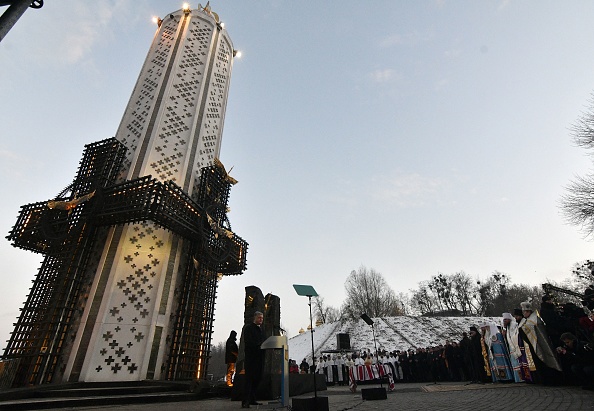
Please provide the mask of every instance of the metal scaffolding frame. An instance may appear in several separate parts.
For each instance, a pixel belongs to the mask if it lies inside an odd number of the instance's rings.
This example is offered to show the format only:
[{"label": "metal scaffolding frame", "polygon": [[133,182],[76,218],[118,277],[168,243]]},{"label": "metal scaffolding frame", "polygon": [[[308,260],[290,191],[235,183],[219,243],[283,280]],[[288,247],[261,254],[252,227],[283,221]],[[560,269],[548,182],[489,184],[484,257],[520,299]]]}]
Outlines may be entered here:
[{"label": "metal scaffolding frame", "polygon": [[246,268],[247,242],[232,232],[227,216],[227,204],[232,181],[220,163],[202,169],[195,201],[171,181],[163,183],[149,176],[116,184],[126,151],[126,147],[114,138],[87,145],[75,180],[52,201],[23,205],[15,225],[7,237],[17,247],[44,254],[45,258],[37,275],[4,353],[3,359],[19,359],[13,386],[48,383],[52,382],[58,366],[65,361],[62,350],[66,336],[71,330],[73,316],[80,300],[81,285],[87,278],[89,258],[97,237],[97,230],[101,227],[151,221],[188,241],[190,251],[184,265],[185,269],[175,312],[174,326],[170,341],[170,353],[165,365],[165,378],[171,380],[202,378],[206,375],[211,342],[217,281],[218,275],[240,275]]}]

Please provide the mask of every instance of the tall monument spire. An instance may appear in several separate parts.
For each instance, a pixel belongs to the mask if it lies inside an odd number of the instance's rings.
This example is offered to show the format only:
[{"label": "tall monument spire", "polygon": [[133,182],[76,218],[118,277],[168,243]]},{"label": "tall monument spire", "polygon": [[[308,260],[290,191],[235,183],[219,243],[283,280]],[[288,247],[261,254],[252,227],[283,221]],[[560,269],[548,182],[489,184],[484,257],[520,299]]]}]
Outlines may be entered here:
[{"label": "tall monument spire", "polygon": [[20,218],[8,237],[19,247],[47,254],[4,355],[5,359],[21,359],[14,385],[63,381],[118,381],[153,379],[179,380],[205,377],[211,341],[217,280],[227,274],[242,274],[248,244],[232,232],[226,213],[230,186],[236,182],[218,160],[234,53],[232,42],[217,16],[208,5],[194,10],[183,8],[158,19],[158,28],[114,139],[87,146],[78,174],[73,183],[53,200],[53,209],[41,202],[23,207]]},{"label": "tall monument spire", "polygon": [[234,54],[232,41],[208,5],[206,9],[190,10],[179,10],[158,20],[159,28],[155,36],[117,133],[116,138],[129,148],[127,178],[131,179],[150,174],[162,181],[172,180],[190,194],[195,189],[194,184],[200,168],[212,164],[214,158],[219,157],[223,124]]}]

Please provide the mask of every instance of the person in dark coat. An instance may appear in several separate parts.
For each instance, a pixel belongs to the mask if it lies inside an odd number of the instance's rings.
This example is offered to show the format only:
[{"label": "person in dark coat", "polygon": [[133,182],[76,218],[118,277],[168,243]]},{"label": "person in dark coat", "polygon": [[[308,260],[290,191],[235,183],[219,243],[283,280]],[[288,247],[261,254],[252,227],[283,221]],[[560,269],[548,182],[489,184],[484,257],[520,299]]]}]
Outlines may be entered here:
[{"label": "person in dark coat", "polygon": [[459,346],[461,350],[462,362],[462,367],[464,375],[463,380],[473,381],[473,376],[471,370],[472,359],[471,361],[472,350],[471,341],[466,332],[463,332],[463,337],[459,343]]},{"label": "person in dark coat", "polygon": [[412,377],[410,367],[409,359],[406,350],[404,350],[400,352],[399,357],[399,361],[402,369],[403,377],[404,382],[412,382]]},{"label": "person in dark coat", "polygon": [[253,323],[244,326],[243,335],[245,346],[245,358],[244,362],[245,380],[244,395],[242,403],[242,408],[250,408],[250,405],[260,405],[256,400],[256,391],[261,380],[264,363],[264,356],[265,352],[260,348],[265,339],[265,334],[262,326],[263,320],[263,312],[255,311],[254,316]]},{"label": "person in dark coat", "polygon": [[594,390],[594,353],[592,345],[583,341],[579,341],[577,337],[571,333],[567,332],[561,335],[560,339],[564,345],[557,347],[556,351],[560,358],[563,369],[568,380],[574,383],[579,383],[583,389]]},{"label": "person in dark coat", "polygon": [[482,352],[481,340],[481,336],[478,332],[477,327],[473,326],[470,329],[470,349],[471,371],[471,377],[472,375],[471,383],[475,383],[484,384],[487,376],[486,374],[484,358]]},{"label": "person in dark coat", "polygon": [[233,376],[235,372],[235,365],[237,361],[239,351],[238,346],[236,342],[237,336],[237,331],[232,330],[229,337],[226,342],[225,355],[225,362],[227,365],[226,384],[229,388],[233,386]]},{"label": "person in dark coat", "polygon": [[556,344],[560,339],[561,334],[570,330],[571,328],[567,319],[562,317],[557,310],[552,296],[548,294],[542,297],[542,301],[540,309],[540,315],[545,325],[546,331],[551,340]]},{"label": "person in dark coat", "polygon": [[300,370],[302,374],[307,374],[308,372],[310,367],[306,359],[307,358],[304,358],[300,365]]}]

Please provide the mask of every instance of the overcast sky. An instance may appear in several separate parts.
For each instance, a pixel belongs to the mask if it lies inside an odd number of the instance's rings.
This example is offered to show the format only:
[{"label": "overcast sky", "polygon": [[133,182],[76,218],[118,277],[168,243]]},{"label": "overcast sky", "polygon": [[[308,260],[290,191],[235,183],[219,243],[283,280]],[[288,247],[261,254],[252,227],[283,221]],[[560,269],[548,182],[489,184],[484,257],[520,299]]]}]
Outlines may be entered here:
[{"label": "overcast sky", "polygon": [[[559,209],[559,199],[572,177],[589,172],[591,162],[584,150],[572,146],[568,129],[587,106],[594,87],[594,1],[323,1],[218,1],[211,2],[243,56],[234,63],[220,159],[239,182],[231,191],[229,217],[234,231],[249,242],[248,269],[242,276],[223,278],[218,291],[214,341],[222,341],[242,324],[244,287],[252,284],[281,298],[281,321],[291,337],[308,324],[307,298],[296,296],[291,284],[310,284],[332,305],[339,307],[344,298],[344,281],[350,272],[363,265],[381,272],[395,292],[406,292],[433,275],[461,271],[483,279],[496,270],[507,273],[513,281],[534,284],[567,278],[573,264],[592,257],[592,243],[585,240],[577,227],[566,225]],[[5,237],[14,224],[21,205],[51,199],[73,180],[85,145],[114,136],[156,29],[150,18],[181,9],[182,1],[74,0],[46,0],[42,10],[29,9],[0,44],[0,187],[0,234]],[[3,348],[41,261],[41,256],[12,247],[6,239],[0,242],[0,279],[4,291],[0,304],[0,341]]]}]

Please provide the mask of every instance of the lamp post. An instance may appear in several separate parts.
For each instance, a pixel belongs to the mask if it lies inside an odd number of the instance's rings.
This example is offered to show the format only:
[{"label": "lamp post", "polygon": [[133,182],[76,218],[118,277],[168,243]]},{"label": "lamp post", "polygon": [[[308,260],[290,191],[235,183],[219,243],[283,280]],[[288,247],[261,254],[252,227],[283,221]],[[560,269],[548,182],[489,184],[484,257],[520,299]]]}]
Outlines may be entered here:
[{"label": "lamp post", "polygon": [[41,8],[43,5],[43,0],[32,1],[30,0],[4,0],[0,2],[0,6],[9,6],[0,17],[0,42],[5,37],[10,30],[29,7],[34,8]]}]

